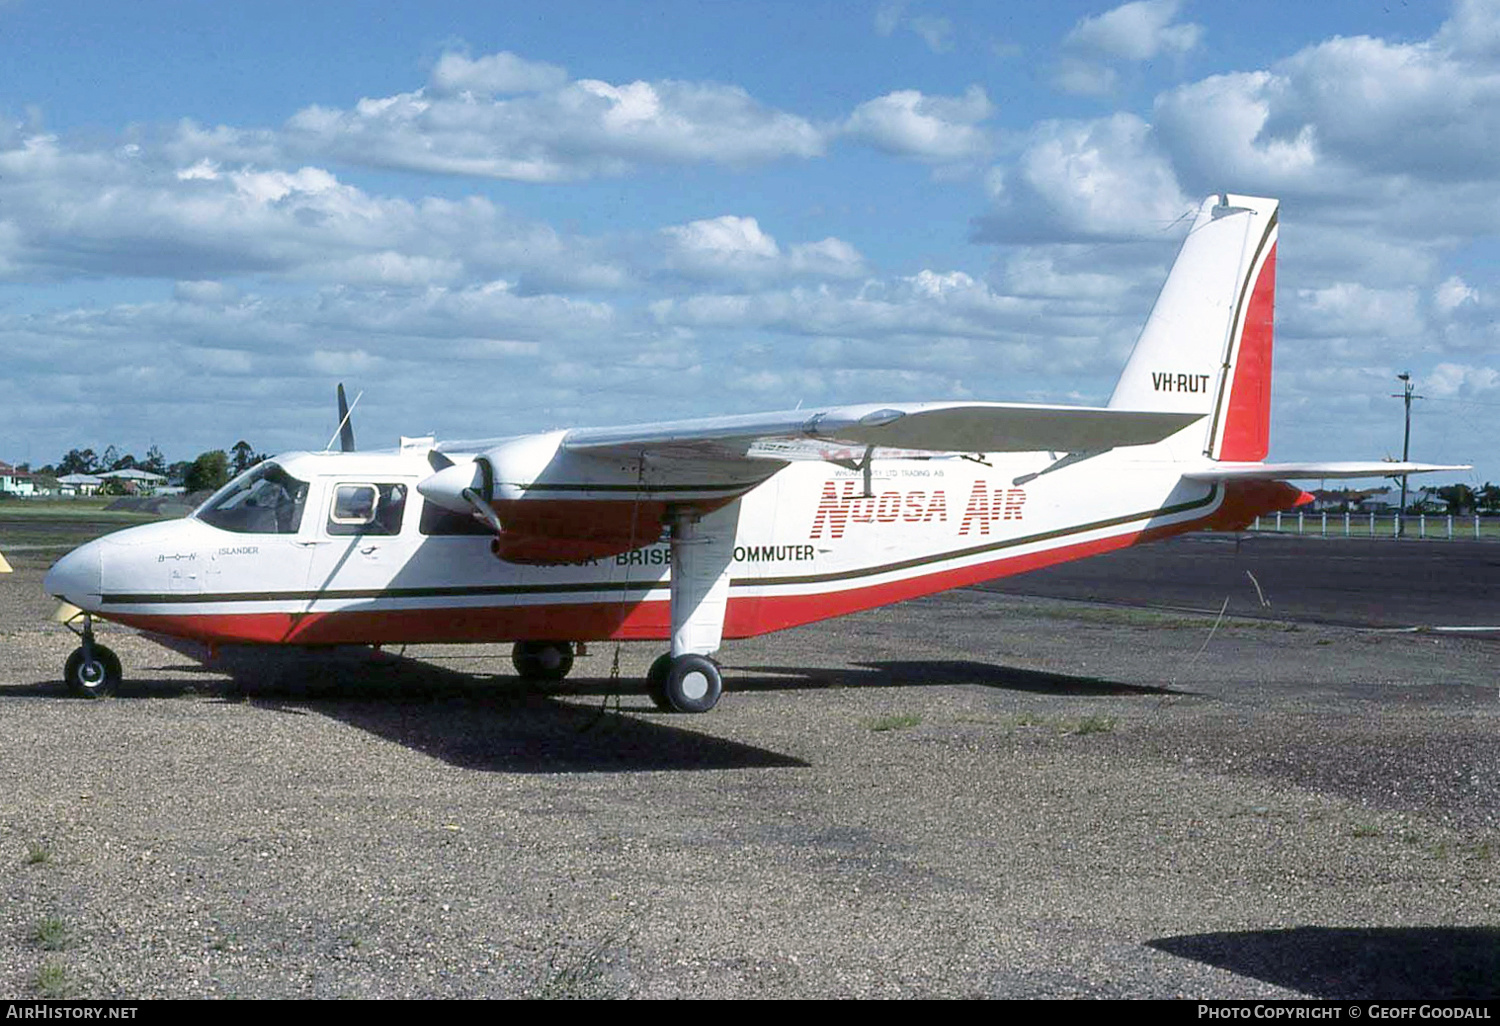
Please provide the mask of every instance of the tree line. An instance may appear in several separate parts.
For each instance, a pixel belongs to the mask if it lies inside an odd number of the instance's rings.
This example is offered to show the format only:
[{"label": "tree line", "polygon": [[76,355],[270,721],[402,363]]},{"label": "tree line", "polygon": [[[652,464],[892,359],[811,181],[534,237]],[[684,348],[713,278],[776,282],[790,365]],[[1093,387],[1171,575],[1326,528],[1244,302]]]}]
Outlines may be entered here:
[{"label": "tree line", "polygon": [[18,464],[16,469],[33,475],[43,487],[56,487],[57,479],[74,474],[97,475],[120,470],[137,469],[165,476],[169,484],[182,487],[189,493],[216,490],[234,476],[267,458],[269,454],[257,453],[247,441],[241,439],[227,450],[217,449],[203,452],[193,459],[168,463],[158,446],[152,445],[141,459],[130,453],[122,453],[112,444],[99,454],[90,448],[71,449],[56,463],[33,468],[27,463]]}]

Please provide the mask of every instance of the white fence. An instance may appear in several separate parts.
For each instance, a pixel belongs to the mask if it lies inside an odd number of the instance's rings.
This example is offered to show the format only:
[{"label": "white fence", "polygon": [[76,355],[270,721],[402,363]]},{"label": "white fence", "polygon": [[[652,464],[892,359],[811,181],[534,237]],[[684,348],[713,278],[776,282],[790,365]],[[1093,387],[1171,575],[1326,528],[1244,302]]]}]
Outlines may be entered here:
[{"label": "white fence", "polygon": [[1312,513],[1297,511],[1293,513],[1277,513],[1255,519],[1249,530],[1264,532],[1319,536],[1411,538],[1449,540],[1460,538],[1500,538],[1500,525],[1479,516],[1457,517],[1450,515],[1409,514],[1403,518],[1400,514]]}]

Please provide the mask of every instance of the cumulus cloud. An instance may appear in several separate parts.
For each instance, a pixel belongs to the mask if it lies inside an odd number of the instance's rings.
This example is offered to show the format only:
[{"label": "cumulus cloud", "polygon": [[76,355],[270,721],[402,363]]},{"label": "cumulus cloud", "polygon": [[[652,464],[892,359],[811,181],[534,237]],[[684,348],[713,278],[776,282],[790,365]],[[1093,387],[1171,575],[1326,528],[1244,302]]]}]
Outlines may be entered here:
[{"label": "cumulus cloud", "polygon": [[1422,379],[1422,390],[1434,398],[1477,397],[1491,398],[1500,391],[1500,369],[1447,362],[1437,363]]},{"label": "cumulus cloud", "polygon": [[1134,0],[1107,12],[1081,20],[1065,38],[1064,47],[1131,61],[1145,61],[1164,53],[1182,53],[1194,49],[1202,39],[1203,28],[1196,24],[1175,22],[1181,0]]},{"label": "cumulus cloud", "polygon": [[996,112],[982,87],[972,84],[961,97],[929,96],[915,90],[896,91],[860,104],[844,123],[843,132],[886,152],[936,163],[960,161],[984,155],[990,145],[987,133],[978,126]]},{"label": "cumulus cloud", "polygon": [[0,149],[0,206],[10,217],[0,224],[0,275],[10,278],[64,278],[81,273],[200,281],[215,275],[268,274],[329,282],[421,286],[511,275],[525,283],[593,289],[620,288],[629,275],[596,240],[564,238],[547,226],[519,221],[484,198],[412,200],[372,195],[313,165],[287,169],[222,166],[206,159],[173,166],[171,146],[154,155],[70,148],[52,136],[29,136]]},{"label": "cumulus cloud", "polygon": [[[707,162],[739,167],[788,158],[809,158],[823,153],[824,132],[804,118],[763,105],[739,87],[709,82],[639,81],[617,84],[591,79],[568,80],[562,69],[504,53],[476,58],[447,53],[439,60],[425,88],[384,97],[362,99],[351,108],[305,107],[290,118],[281,132],[283,145],[293,153],[389,168],[535,182],[561,182],[621,173],[636,165]],[[240,144],[233,136],[220,142]]]},{"label": "cumulus cloud", "polygon": [[430,85],[433,91],[440,94],[467,92],[489,95],[543,92],[562,88],[568,80],[567,71],[555,65],[527,60],[509,52],[501,52],[472,59],[466,55],[450,51],[441,55],[430,76]]},{"label": "cumulus cloud", "polygon": [[1085,95],[1108,95],[1116,90],[1119,80],[1118,64],[1147,62],[1163,55],[1182,55],[1196,48],[1202,40],[1203,30],[1200,25],[1175,21],[1181,5],[1180,0],[1135,0],[1096,16],[1083,18],[1062,41],[1064,54],[1053,73],[1054,84],[1065,91]]},{"label": "cumulus cloud", "polygon": [[944,53],[953,47],[954,27],[948,18],[934,15],[918,14],[906,15],[907,3],[903,0],[886,0],[877,7],[874,18],[875,32],[884,37],[890,36],[900,27],[905,27],[921,38],[933,53]]},{"label": "cumulus cloud", "polygon": [[1434,303],[1443,314],[1450,314],[1466,304],[1477,306],[1479,302],[1478,291],[1467,285],[1458,275],[1449,277],[1436,288],[1434,296]]},{"label": "cumulus cloud", "polygon": [[1123,113],[1088,122],[1045,122],[1033,130],[1017,162],[991,176],[992,212],[977,220],[976,237],[982,241],[1060,241],[1079,238],[1139,238],[1159,235],[1196,207],[1180,188],[1170,158],[1158,148],[1149,125],[1137,116]]},{"label": "cumulus cloud", "polygon": [[1323,288],[1292,290],[1293,303],[1282,303],[1284,326],[1300,336],[1324,337],[1412,339],[1420,336],[1425,326],[1419,307],[1419,292],[1415,289],[1376,289],[1352,282],[1338,282]]},{"label": "cumulus cloud", "polygon": [[863,273],[864,261],[855,248],[840,239],[828,238],[817,242],[796,244],[785,252],[775,239],[763,231],[755,218],[726,215],[662,229],[661,234],[665,243],[664,261],[669,270],[695,278],[738,279],[749,282],[770,278],[804,274],[826,277],[846,278]]}]

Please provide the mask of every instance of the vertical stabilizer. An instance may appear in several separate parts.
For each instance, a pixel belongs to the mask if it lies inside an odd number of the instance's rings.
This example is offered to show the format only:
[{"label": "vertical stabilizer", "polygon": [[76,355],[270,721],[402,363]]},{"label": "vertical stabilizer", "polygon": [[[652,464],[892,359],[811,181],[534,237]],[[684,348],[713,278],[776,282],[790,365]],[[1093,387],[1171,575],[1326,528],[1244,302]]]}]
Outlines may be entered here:
[{"label": "vertical stabilizer", "polygon": [[1203,454],[1219,460],[1259,461],[1268,451],[1278,201],[1234,195],[1219,195],[1204,201],[1110,400],[1110,408],[1205,414],[1205,421],[1185,430],[1183,438],[1192,433]]}]

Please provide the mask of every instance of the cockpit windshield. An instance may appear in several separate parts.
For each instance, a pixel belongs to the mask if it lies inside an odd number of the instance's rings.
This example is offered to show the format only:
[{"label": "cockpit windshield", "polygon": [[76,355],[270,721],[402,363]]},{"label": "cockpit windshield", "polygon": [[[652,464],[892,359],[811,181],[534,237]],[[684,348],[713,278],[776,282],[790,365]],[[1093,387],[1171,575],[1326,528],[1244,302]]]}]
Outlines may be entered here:
[{"label": "cockpit windshield", "polygon": [[308,492],[308,484],[292,477],[276,464],[265,461],[233,480],[212,497],[194,514],[197,519],[220,529],[237,533],[268,534],[296,534],[299,529]]}]

